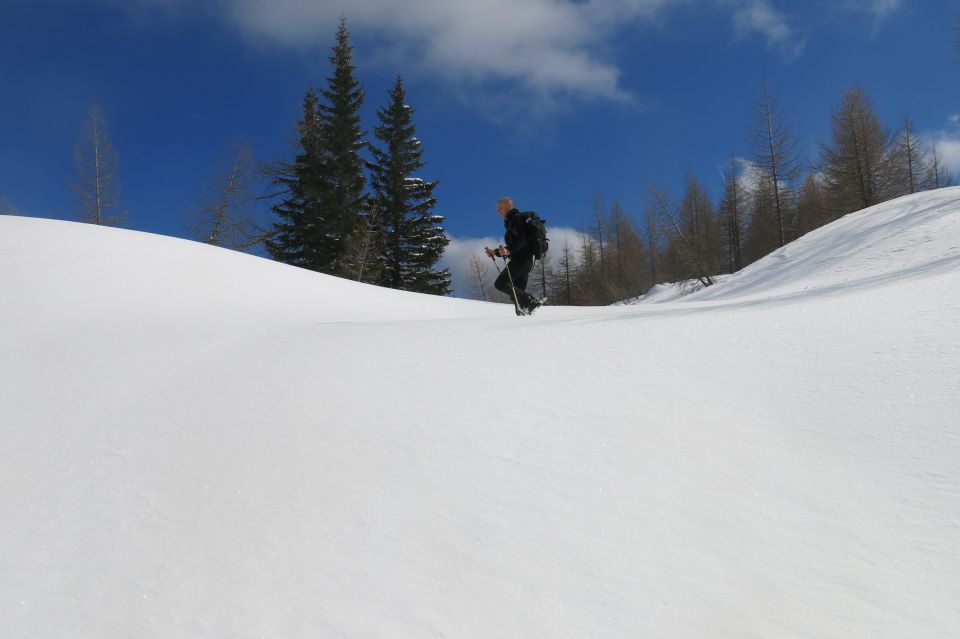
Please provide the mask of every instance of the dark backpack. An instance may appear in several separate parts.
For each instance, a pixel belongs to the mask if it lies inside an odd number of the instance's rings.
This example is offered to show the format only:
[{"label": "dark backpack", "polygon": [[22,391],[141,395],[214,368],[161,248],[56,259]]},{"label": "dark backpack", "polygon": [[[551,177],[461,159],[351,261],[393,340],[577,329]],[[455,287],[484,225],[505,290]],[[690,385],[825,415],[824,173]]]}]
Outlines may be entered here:
[{"label": "dark backpack", "polygon": [[547,252],[549,243],[547,236],[545,222],[536,212],[529,211],[519,213],[525,224],[527,242],[536,259],[541,260]]}]

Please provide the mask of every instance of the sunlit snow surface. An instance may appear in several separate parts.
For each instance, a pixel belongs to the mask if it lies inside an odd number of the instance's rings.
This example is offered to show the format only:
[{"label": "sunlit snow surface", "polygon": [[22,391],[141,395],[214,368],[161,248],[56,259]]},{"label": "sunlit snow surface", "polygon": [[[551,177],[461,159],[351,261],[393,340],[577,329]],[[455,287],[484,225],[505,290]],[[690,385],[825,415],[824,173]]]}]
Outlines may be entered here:
[{"label": "sunlit snow surface", "polygon": [[145,234],[54,221],[0,216],[0,637],[11,638],[624,637],[960,637],[960,188],[900,199],[845,218],[810,234],[715,286],[673,301],[601,308],[543,308],[533,317],[519,318],[506,306],[397,293],[342,281],[207,246]]}]

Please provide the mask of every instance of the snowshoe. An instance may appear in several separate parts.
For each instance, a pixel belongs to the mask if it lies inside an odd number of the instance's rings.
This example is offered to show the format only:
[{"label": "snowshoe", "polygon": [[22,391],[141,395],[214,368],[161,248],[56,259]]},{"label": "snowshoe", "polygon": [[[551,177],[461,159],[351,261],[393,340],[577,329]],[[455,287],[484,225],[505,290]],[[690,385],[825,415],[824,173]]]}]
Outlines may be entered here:
[{"label": "snowshoe", "polygon": [[534,299],[524,310],[523,314],[528,315],[532,314],[541,306],[547,302],[547,297],[538,299]]}]

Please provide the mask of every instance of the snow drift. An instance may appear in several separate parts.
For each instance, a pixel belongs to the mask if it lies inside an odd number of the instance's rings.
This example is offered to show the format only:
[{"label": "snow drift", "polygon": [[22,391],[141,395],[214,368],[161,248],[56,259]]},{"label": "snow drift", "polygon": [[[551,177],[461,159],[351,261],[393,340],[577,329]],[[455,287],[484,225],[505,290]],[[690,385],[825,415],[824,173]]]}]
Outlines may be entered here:
[{"label": "snow drift", "polygon": [[794,243],[722,283],[675,302],[589,309],[545,308],[533,318],[515,318],[509,307],[381,291],[185,241],[52,221],[0,216],[0,634],[4,637],[711,637],[947,637],[960,632],[960,323],[960,188],[905,198],[847,217]]}]

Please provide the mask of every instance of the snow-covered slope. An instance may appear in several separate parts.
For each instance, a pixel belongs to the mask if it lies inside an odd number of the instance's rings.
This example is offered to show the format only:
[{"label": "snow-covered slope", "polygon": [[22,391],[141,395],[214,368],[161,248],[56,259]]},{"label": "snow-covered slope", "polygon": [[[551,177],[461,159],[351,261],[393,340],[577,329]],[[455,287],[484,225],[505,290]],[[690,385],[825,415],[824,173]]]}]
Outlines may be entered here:
[{"label": "snow-covered slope", "polygon": [[[695,278],[676,282],[656,284],[640,296],[617,302],[613,305],[626,305],[656,303],[675,302],[700,290],[704,287],[703,283]],[[722,282],[732,276],[726,274],[711,276],[715,284]]]},{"label": "snow-covered slope", "polygon": [[0,637],[40,637],[948,637],[960,634],[960,263],[960,188],[910,197],[836,222],[719,285],[675,303],[585,309],[545,308],[533,318],[515,318],[508,307],[380,291],[184,241],[51,221],[0,216]]},{"label": "snow-covered slope", "polygon": [[846,216],[834,223],[811,232],[707,290],[697,292],[690,299],[708,300],[733,299],[781,299],[787,296],[802,296],[810,292],[842,291],[854,287],[879,285],[896,280],[924,279],[928,274],[940,271],[956,271],[960,262],[960,218],[957,214],[958,187],[898,199]]}]

